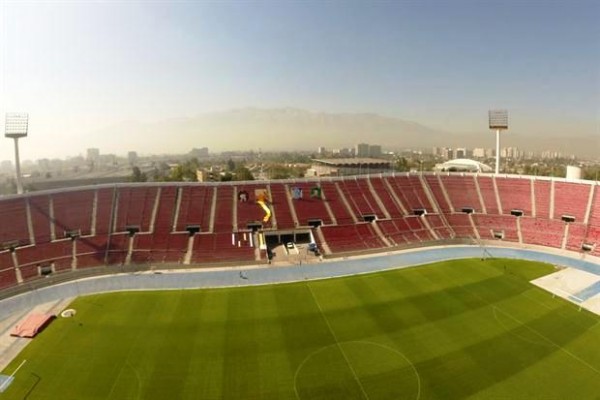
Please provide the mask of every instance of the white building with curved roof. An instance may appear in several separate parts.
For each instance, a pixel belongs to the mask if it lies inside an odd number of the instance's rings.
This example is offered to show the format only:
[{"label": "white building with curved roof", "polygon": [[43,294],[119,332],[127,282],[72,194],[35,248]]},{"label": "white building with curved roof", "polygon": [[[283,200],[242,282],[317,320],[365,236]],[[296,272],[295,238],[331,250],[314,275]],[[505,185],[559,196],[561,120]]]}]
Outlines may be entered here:
[{"label": "white building with curved roof", "polygon": [[453,159],[455,160],[450,160],[441,164],[436,164],[433,171],[448,172],[477,172],[490,173],[494,170],[489,166],[477,161],[469,159]]}]

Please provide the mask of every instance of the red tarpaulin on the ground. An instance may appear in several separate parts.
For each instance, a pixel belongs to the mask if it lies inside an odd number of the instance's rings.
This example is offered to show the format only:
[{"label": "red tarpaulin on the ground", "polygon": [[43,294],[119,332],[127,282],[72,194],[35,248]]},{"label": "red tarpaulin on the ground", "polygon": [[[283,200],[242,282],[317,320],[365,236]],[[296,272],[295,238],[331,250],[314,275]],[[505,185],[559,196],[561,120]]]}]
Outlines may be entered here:
[{"label": "red tarpaulin on the ground", "polygon": [[14,328],[11,332],[11,336],[23,337],[28,338],[32,338],[44,328],[51,320],[55,318],[54,314],[42,313],[34,313],[27,316],[27,318],[17,325]]}]

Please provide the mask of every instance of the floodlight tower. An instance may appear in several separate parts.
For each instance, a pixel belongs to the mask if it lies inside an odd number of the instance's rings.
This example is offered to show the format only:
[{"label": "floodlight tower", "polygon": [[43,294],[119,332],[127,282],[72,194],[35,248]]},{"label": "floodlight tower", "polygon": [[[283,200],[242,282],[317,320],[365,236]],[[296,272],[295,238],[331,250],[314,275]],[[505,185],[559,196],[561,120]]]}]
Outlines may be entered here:
[{"label": "floodlight tower", "polygon": [[20,163],[18,143],[18,139],[27,136],[28,130],[28,113],[7,113],[5,123],[5,137],[14,139],[15,157],[16,181],[18,194],[23,194],[23,188],[21,178]]},{"label": "floodlight tower", "polygon": [[496,151],[495,174],[499,174],[500,160],[500,135],[502,130],[508,130],[508,114],[507,110],[489,110],[489,129],[496,129]]}]

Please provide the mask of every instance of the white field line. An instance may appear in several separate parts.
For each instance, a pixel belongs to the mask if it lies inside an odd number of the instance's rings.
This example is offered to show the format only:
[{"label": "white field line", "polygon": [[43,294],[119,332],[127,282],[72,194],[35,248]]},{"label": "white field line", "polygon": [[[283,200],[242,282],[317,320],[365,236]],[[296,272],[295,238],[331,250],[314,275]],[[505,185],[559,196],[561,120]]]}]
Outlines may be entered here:
[{"label": "white field line", "polygon": [[346,354],[336,336],[316,297],[312,289],[307,282],[307,287],[324,320],[331,334],[335,341],[347,364],[352,373],[362,392],[364,396],[367,400],[371,400],[370,399],[349,360]]}]

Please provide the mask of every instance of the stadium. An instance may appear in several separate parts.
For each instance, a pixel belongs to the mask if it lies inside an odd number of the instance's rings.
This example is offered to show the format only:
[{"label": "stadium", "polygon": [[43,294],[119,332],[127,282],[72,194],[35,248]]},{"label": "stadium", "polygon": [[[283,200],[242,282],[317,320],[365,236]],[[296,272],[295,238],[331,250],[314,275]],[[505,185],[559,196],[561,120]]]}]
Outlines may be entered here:
[{"label": "stadium", "polygon": [[[42,321],[33,331],[35,339],[14,338],[4,344],[1,398],[116,398],[120,399],[159,398],[387,399],[464,398],[588,398],[597,396],[600,355],[594,345],[599,337],[600,259],[600,189],[597,182],[556,178],[468,173],[392,173],[334,178],[220,183],[157,183],[105,185],[29,193],[0,198],[0,282],[4,335],[33,310],[59,316],[54,322]],[[75,310],[63,318],[63,309]]]}]

